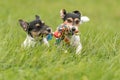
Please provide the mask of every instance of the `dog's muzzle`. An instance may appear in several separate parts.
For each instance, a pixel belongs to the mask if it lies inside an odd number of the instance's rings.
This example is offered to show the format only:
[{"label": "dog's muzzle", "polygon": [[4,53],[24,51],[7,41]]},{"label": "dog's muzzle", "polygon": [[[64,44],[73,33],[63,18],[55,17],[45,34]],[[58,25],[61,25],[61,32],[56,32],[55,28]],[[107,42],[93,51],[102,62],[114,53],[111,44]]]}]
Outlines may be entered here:
[{"label": "dog's muzzle", "polygon": [[78,33],[79,32],[77,27],[73,26],[72,27],[71,25],[70,30],[72,33],[72,35]]},{"label": "dog's muzzle", "polygon": [[49,28],[47,28],[48,33],[51,33],[53,31]]},{"label": "dog's muzzle", "polygon": [[72,32],[76,31],[76,28],[74,27],[72,27]]}]

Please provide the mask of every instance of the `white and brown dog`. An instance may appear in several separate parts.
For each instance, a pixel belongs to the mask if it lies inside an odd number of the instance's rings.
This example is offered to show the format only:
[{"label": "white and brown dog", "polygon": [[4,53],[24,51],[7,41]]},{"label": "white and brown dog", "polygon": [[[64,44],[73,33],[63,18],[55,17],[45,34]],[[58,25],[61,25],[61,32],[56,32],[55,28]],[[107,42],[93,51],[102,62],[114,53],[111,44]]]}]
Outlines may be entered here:
[{"label": "white and brown dog", "polygon": [[24,47],[30,47],[31,45],[31,47],[35,46],[35,45],[38,41],[40,44],[40,42],[45,44],[45,45],[49,46],[49,44],[48,39],[49,41],[52,37],[51,32],[52,32],[50,27],[46,25],[45,24],[43,21],[41,21],[39,16],[37,14],[35,17],[36,19],[30,22],[23,21],[22,19],[19,19],[19,22],[24,31],[27,33],[27,36],[22,45]]},{"label": "white and brown dog", "polygon": [[86,16],[81,16],[81,13],[80,12],[76,10],[71,13],[67,13],[65,9],[62,9],[60,12],[60,17],[62,18],[63,22],[59,27],[58,25],[56,32],[55,30],[54,35],[56,38],[56,44],[59,44],[64,43],[69,45],[76,49],[76,54],[79,54],[81,52],[82,48],[81,41],[80,43],[79,29],[78,29],[80,24],[84,22],[90,21],[88,20],[90,19]]}]

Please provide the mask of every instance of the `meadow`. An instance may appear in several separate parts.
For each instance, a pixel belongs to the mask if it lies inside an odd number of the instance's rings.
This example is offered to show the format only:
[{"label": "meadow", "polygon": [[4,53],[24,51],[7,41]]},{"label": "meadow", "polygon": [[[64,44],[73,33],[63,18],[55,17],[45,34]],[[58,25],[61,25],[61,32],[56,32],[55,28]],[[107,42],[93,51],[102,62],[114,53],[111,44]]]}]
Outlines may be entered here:
[{"label": "meadow", "polygon": [[[0,3],[0,80],[120,80],[120,9],[120,4],[119,6],[120,0],[1,0]],[[64,53],[64,51],[57,49],[55,45],[54,44],[55,40],[54,36],[53,38],[50,42],[50,46],[48,49],[46,46],[42,45],[38,45],[33,48],[25,49],[21,47],[21,43],[23,42],[26,37],[26,34],[20,26],[18,22],[18,19],[22,19],[28,21],[30,21],[34,19],[36,14],[40,16],[43,21],[48,25],[52,27],[53,31],[55,30],[58,25],[62,23],[62,22],[61,18],[60,20],[59,11],[64,8],[69,12],[73,11],[74,10],[79,10],[82,14],[87,16],[90,18],[90,22],[86,23],[80,25],[79,29],[81,33],[80,35],[81,37],[81,42],[83,46],[83,47],[82,51],[80,55],[76,55],[75,53]]]}]

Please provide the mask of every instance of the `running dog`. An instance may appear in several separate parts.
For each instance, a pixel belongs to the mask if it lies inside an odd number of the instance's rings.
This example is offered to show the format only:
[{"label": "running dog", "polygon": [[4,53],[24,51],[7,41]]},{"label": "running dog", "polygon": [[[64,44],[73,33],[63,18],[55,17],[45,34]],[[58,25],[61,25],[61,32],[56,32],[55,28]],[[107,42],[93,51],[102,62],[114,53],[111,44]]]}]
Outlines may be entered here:
[{"label": "running dog", "polygon": [[74,11],[70,13],[67,13],[65,9],[62,9],[60,12],[60,17],[62,18],[63,22],[63,23],[58,26],[56,32],[55,30],[54,35],[56,39],[56,44],[63,44],[64,43],[68,45],[74,47],[72,48],[76,50],[76,54],[79,54],[80,53],[82,49],[82,45],[81,45],[79,33],[80,33],[78,27],[79,29],[79,26],[81,23],[89,21],[89,18],[86,16],[81,16],[81,13],[77,10]]},{"label": "running dog", "polygon": [[37,42],[40,43],[41,42],[48,46],[49,46],[49,44],[48,39],[49,41],[52,37],[51,36],[52,31],[50,27],[46,25],[45,24],[40,18],[38,15],[35,15],[35,17],[36,19],[30,22],[27,22],[21,19],[19,19],[19,21],[20,25],[27,34],[27,36],[22,45],[24,47],[30,47],[30,46],[34,47]]}]

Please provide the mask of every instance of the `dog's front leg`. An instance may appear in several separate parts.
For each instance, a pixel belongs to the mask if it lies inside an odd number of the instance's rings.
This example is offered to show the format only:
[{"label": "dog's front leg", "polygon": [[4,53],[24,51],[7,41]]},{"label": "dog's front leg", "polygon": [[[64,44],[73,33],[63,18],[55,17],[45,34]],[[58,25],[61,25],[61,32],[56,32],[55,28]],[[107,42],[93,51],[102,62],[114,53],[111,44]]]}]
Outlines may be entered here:
[{"label": "dog's front leg", "polygon": [[76,47],[76,54],[79,54],[81,52],[82,48],[82,46],[80,42],[80,36],[78,35],[73,35],[71,39],[71,45],[74,47]]},{"label": "dog's front leg", "polygon": [[81,53],[82,47],[81,43],[79,41],[79,44],[76,49],[76,54],[80,54]]},{"label": "dog's front leg", "polygon": [[47,39],[45,38],[43,38],[43,40],[44,44],[48,46],[49,48],[49,43]]}]

